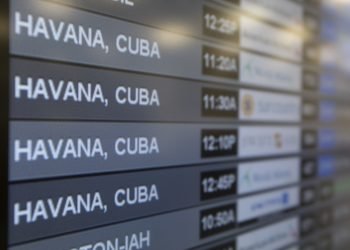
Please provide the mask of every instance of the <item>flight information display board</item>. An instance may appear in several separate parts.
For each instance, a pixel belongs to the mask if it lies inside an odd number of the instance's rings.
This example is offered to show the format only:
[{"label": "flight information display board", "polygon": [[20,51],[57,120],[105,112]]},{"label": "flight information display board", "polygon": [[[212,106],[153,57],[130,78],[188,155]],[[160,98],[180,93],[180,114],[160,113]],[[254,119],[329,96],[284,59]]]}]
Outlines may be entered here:
[{"label": "flight information display board", "polygon": [[322,41],[327,40],[329,49],[337,46],[329,31],[337,22],[323,21],[332,19],[332,9],[322,6],[319,1],[267,0],[98,0],[9,0],[9,97],[7,250],[137,250],[141,249],[170,250],[200,249],[215,250],[343,249],[349,243],[350,199],[350,109],[348,75],[325,58]]}]

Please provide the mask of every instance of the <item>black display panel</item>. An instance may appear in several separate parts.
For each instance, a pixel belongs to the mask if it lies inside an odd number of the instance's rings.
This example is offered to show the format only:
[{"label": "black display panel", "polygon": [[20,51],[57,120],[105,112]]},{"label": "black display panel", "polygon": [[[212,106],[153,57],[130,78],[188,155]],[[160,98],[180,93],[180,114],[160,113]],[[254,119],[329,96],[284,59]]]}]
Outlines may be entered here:
[{"label": "black display panel", "polygon": [[2,118],[1,128],[3,169],[1,173],[5,229],[1,249],[22,250],[132,250],[146,249],[163,250],[207,249],[216,250],[346,249],[349,242],[350,198],[350,118],[349,51],[348,4],[315,1],[271,0],[191,0],[166,1],[159,0],[8,0],[1,4],[2,29],[1,46],[3,69],[0,74],[2,82]]}]

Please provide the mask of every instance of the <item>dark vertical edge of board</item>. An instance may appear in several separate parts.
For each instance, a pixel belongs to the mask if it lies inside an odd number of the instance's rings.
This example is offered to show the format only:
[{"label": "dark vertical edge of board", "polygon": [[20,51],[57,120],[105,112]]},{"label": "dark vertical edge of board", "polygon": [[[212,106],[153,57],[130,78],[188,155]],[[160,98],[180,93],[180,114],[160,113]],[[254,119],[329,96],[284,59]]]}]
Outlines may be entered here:
[{"label": "dark vertical edge of board", "polygon": [[0,249],[7,249],[8,231],[8,168],[8,151],[9,119],[9,46],[10,14],[10,0],[4,0],[0,2],[0,58],[1,62],[0,77],[0,93],[1,97],[0,100],[1,118],[0,127],[1,149],[1,157],[0,186],[0,194],[2,198],[0,212],[1,210],[1,225],[3,233],[0,234]]}]

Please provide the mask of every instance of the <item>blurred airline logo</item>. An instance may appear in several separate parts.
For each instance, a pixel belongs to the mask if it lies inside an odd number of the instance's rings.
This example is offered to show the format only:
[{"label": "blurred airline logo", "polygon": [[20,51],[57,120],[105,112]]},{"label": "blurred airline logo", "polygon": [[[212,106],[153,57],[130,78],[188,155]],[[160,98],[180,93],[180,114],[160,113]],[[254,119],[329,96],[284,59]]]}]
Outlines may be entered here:
[{"label": "blurred airline logo", "polygon": [[281,134],[277,132],[277,134],[276,132],[274,136],[275,144],[276,148],[280,149],[283,148],[283,138]]},{"label": "blurred airline logo", "polygon": [[255,101],[253,96],[249,94],[247,94],[243,96],[242,101],[242,106],[243,114],[246,116],[252,116],[254,114],[255,108]]}]

